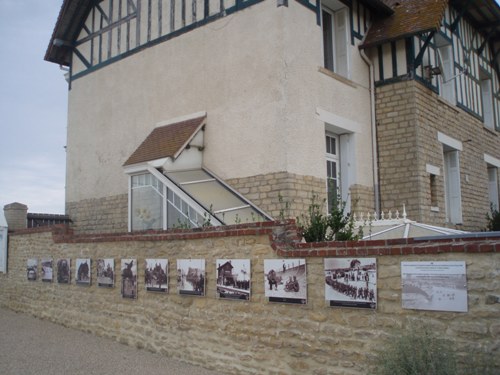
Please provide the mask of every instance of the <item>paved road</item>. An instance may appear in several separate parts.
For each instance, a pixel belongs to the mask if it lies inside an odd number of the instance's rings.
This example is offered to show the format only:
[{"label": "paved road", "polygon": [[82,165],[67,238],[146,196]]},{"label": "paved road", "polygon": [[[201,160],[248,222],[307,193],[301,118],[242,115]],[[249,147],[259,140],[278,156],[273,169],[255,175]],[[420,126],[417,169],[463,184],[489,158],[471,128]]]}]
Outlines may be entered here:
[{"label": "paved road", "polygon": [[49,375],[59,374],[86,375],[90,374],[95,375],[162,374],[169,375],[215,375],[220,373],[206,370],[202,368],[188,365],[166,357],[130,347],[108,339],[102,338],[35,318],[25,314],[16,313],[6,309],[0,309],[0,375]]}]

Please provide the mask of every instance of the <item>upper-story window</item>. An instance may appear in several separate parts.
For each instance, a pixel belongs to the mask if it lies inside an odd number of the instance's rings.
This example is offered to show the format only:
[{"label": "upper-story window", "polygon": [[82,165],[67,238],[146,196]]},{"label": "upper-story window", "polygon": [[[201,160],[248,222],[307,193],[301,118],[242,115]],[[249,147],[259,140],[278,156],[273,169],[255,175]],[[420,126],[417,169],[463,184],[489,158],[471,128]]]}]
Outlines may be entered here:
[{"label": "upper-story window", "polygon": [[481,70],[480,73],[480,82],[481,94],[483,113],[483,120],[486,127],[490,129],[494,129],[494,119],[493,106],[492,87],[492,83],[490,78],[485,72]]},{"label": "upper-story window", "polygon": [[349,58],[348,53],[350,24],[349,23],[349,15],[348,8],[337,0],[323,1],[322,16],[323,41],[324,57],[324,67],[336,73],[345,77],[349,77]]},{"label": "upper-story window", "polygon": [[439,65],[441,70],[440,81],[440,95],[452,104],[456,104],[456,98],[455,75],[453,51],[452,44],[440,35],[436,35],[436,42]]}]

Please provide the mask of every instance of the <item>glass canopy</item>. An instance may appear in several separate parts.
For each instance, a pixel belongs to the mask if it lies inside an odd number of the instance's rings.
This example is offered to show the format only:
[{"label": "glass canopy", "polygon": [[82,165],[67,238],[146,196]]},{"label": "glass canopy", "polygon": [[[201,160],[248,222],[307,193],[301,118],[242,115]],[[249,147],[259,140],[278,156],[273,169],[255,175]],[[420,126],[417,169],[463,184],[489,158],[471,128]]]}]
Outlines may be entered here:
[{"label": "glass canopy", "polygon": [[130,216],[131,230],[161,229],[174,228],[188,228],[206,226],[227,225],[271,220],[271,217],[262,211],[214,175],[204,169],[162,173],[156,169],[148,166],[148,170],[131,176],[131,193]]}]

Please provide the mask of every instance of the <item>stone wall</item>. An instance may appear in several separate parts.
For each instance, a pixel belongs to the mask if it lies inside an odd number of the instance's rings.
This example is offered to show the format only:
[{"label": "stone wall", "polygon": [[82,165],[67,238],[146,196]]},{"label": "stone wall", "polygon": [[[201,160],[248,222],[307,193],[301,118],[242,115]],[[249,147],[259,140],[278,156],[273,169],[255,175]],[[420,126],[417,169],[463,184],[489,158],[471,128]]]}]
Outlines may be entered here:
[{"label": "stone wall", "polygon": [[[486,128],[480,120],[455,106],[451,105],[419,82],[413,80],[380,86],[377,90],[376,96],[377,120],[377,133],[379,157],[381,208],[386,211],[401,207],[404,202],[410,219],[440,226],[449,225],[446,220],[445,185],[443,153],[443,145],[438,140],[438,131],[463,143],[463,149],[460,153],[460,165],[463,224],[458,229],[481,231],[486,227],[486,215],[489,211],[487,166],[484,157],[485,153],[499,159],[500,141],[497,133]],[[436,204],[431,204],[430,174],[427,169],[427,164],[439,168],[440,173],[436,177]]]},{"label": "stone wall", "polygon": [[[12,233],[9,242],[8,274],[0,274],[0,306],[23,312],[64,325],[211,369],[222,369],[229,374],[368,374],[374,351],[393,329],[404,327],[412,320],[425,320],[443,336],[452,340],[464,356],[474,348],[488,352],[491,361],[500,369],[500,330],[498,297],[500,293],[499,272],[500,237],[428,241],[402,240],[318,243],[292,243],[297,228],[290,222],[205,228],[201,230],[150,231],[138,234],[75,234],[64,228],[28,230]],[[405,310],[401,308],[400,261],[465,261],[467,265],[468,293],[468,313],[461,313]],[[325,257],[376,257],[378,272],[378,308],[374,311],[346,308],[332,308],[326,306],[323,265]],[[136,258],[140,266],[146,258],[169,258],[169,294],[157,294],[145,291],[143,269],[139,267],[138,299],[134,300],[120,298],[121,278],[117,270],[116,288],[101,288],[96,285],[96,262],[97,258],[113,258],[118,271],[121,258]],[[289,305],[267,302],[264,293],[263,259],[305,257],[307,264],[308,298],[307,305]],[[73,268],[77,258],[92,258],[92,285],[88,287],[75,285],[74,274],[70,285],[27,280],[26,273],[27,258],[71,258]],[[251,260],[252,292],[250,301],[233,301],[216,299],[216,259],[242,258]],[[180,296],[176,292],[177,283],[175,265],[178,258],[206,259],[207,284],[205,297]]]},{"label": "stone wall", "polygon": [[[326,180],[309,176],[303,176],[285,172],[279,172],[268,174],[227,180],[228,184],[239,191],[244,196],[273,217],[277,219],[294,219],[303,214],[306,214],[314,196],[318,198],[315,202],[322,202],[326,197]],[[353,185],[350,189],[350,198],[355,200],[354,208],[356,212],[373,212],[374,206],[373,189],[362,185]]]},{"label": "stone wall", "polygon": [[128,231],[128,194],[113,196],[103,198],[87,199],[77,202],[66,202],[66,211],[73,223],[72,227],[76,232],[97,233],[109,232],[111,233],[124,232]]}]

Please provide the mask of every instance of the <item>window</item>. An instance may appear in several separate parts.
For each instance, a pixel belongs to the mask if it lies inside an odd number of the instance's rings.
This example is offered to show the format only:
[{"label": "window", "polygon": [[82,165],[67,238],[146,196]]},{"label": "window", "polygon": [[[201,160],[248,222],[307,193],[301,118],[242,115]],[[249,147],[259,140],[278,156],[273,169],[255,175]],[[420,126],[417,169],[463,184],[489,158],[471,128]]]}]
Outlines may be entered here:
[{"label": "window", "polygon": [[481,95],[483,111],[483,118],[484,124],[487,128],[492,129],[494,128],[494,122],[493,105],[492,92],[491,79],[486,75],[484,71],[480,71],[480,81]]},{"label": "window", "polygon": [[322,2],[328,5],[328,8],[324,7],[322,11],[323,45],[324,53],[324,67],[336,73],[345,77],[349,77],[349,58],[348,54],[349,38],[349,33],[350,29],[349,24],[348,9],[338,1],[334,0]]},{"label": "window", "polygon": [[492,208],[498,210],[500,209],[499,202],[499,193],[498,172],[498,168],[492,166],[488,166],[488,175],[489,185],[488,183],[489,190],[488,188],[489,196],[489,201]]},{"label": "window", "polygon": [[461,195],[460,176],[459,151],[448,146],[444,146],[444,163],[445,183],[445,187],[446,209],[448,222],[455,224],[462,224],[462,212]]},{"label": "window", "polygon": [[456,104],[455,72],[454,65],[453,48],[450,42],[446,40],[443,36],[437,34],[436,39],[437,51],[439,66],[441,70],[440,81],[440,96],[453,104]]},{"label": "window", "polygon": [[338,149],[339,141],[338,137],[332,134],[326,134],[326,155],[327,177],[327,200],[328,210],[330,213],[330,208],[334,205],[338,204],[338,196],[340,196],[339,165],[339,151]]}]

